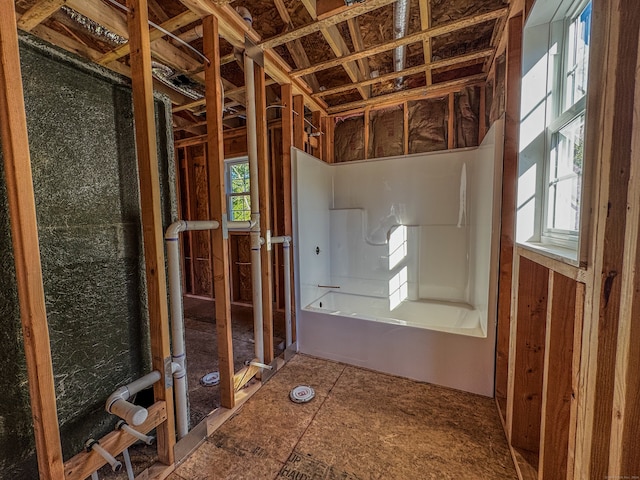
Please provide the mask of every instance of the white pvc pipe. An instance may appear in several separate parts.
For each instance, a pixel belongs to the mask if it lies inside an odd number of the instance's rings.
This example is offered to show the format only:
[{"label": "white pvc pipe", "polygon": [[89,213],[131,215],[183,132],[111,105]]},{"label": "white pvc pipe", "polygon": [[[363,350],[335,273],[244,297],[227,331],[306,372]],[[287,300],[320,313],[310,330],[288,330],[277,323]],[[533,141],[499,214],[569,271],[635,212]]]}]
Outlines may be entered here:
[{"label": "white pvc pipe", "polygon": [[245,52],[244,59],[244,67],[246,94],[247,149],[249,162],[250,184],[251,218],[252,226],[250,231],[251,249],[251,262],[252,296],[254,325],[255,355],[259,362],[264,363],[263,313],[262,298],[261,257],[259,194],[256,112],[256,102],[253,60]]},{"label": "white pvc pipe", "polygon": [[184,324],[182,298],[182,288],[180,278],[180,261],[179,234],[185,231],[219,229],[219,221],[177,221],[168,227],[165,236],[167,254],[169,291],[171,314],[172,368],[172,372],[174,379],[174,392],[176,411],[176,429],[179,440],[188,434],[188,413],[186,371],[185,365],[186,351],[184,337]]},{"label": "white pvc pipe", "polygon": [[124,420],[120,420],[116,425],[116,430],[121,430],[138,439],[143,442],[147,445],[152,445],[155,441],[155,437],[146,435],[134,429],[127,424]]},{"label": "white pvc pipe", "polygon": [[128,402],[128,399],[140,391],[151,386],[162,378],[159,371],[154,370],[150,373],[134,381],[127,385],[119,388],[108,397],[105,406],[106,411],[123,419],[128,423],[135,426],[141,425],[147,418],[148,412],[145,408]]},{"label": "white pvc pipe", "polygon": [[100,446],[99,442],[98,442],[93,439],[89,439],[85,444],[87,451],[93,451],[100,455],[111,467],[113,472],[119,472],[122,467],[122,463],[114,458],[110,453]]},{"label": "white pvc pipe", "polygon": [[271,243],[283,243],[284,271],[284,285],[285,315],[285,323],[286,339],[285,348],[290,346],[293,343],[292,338],[292,316],[291,287],[290,264],[290,244],[291,238],[288,236],[271,237]]},{"label": "white pvc pipe", "polygon": [[122,453],[123,454],[123,458],[125,462],[125,466],[127,474],[128,480],[134,480],[134,473],[129,453],[128,448],[125,448]]}]

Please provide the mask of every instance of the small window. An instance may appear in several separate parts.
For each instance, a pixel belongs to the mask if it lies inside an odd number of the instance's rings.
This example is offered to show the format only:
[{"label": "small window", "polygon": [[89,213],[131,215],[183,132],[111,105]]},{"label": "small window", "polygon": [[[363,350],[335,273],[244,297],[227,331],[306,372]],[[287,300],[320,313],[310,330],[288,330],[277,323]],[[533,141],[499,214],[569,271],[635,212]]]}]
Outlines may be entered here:
[{"label": "small window", "polygon": [[228,217],[230,221],[249,221],[251,217],[250,190],[250,179],[248,158],[225,160],[227,205]]},{"label": "small window", "polygon": [[578,237],[580,226],[580,217],[585,129],[586,101],[590,39],[591,9],[591,2],[574,2],[574,14],[566,17],[560,63],[562,67],[557,69],[555,100],[556,107],[549,122],[545,171],[545,207],[543,211],[542,239],[544,243],[549,243],[573,249],[577,248]]}]

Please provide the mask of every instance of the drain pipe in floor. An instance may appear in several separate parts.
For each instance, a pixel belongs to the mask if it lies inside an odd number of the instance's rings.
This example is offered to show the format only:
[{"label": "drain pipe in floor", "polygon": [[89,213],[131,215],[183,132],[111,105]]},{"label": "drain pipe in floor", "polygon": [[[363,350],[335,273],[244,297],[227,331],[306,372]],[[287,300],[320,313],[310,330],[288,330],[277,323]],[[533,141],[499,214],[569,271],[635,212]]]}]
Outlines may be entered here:
[{"label": "drain pipe in floor", "polygon": [[182,297],[182,288],[180,278],[180,259],[179,234],[184,231],[211,230],[219,228],[219,221],[177,221],[167,228],[165,235],[167,253],[168,273],[169,294],[171,313],[171,327],[172,361],[178,368],[171,368],[174,376],[174,392],[176,411],[176,429],[179,440],[188,434],[188,418],[186,371],[185,365],[186,353],[184,337],[184,323]]}]

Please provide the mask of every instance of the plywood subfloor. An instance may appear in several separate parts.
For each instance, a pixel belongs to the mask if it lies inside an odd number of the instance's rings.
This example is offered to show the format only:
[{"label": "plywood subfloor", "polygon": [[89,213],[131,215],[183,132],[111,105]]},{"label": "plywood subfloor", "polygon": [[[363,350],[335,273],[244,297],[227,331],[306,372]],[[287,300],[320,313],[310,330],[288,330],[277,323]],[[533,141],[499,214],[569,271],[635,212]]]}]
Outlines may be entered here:
[{"label": "plywood subfloor", "polygon": [[[249,400],[236,414],[209,437],[200,448],[169,476],[169,480],[276,479],[441,479],[517,479],[494,401],[484,397],[377,373],[334,362],[297,355]],[[288,397],[290,389],[299,384],[311,385],[317,395],[309,404],[293,404]]]}]

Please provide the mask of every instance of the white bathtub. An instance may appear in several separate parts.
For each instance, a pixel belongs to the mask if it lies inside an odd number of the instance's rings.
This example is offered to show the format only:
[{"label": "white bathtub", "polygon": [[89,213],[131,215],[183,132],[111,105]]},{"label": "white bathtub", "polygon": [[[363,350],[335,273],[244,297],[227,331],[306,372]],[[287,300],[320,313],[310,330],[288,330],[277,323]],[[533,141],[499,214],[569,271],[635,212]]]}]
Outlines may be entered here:
[{"label": "white bathtub", "polygon": [[495,324],[490,320],[486,337],[481,324],[480,313],[462,304],[450,304],[427,302],[404,302],[392,312],[387,309],[385,299],[365,296],[331,292],[297,311],[298,339],[298,350],[305,354],[338,361],[390,374],[493,397]]},{"label": "white bathtub", "polygon": [[465,304],[445,302],[422,301],[404,301],[390,312],[388,299],[373,296],[357,295],[331,291],[306,307],[308,311],[372,321],[464,335],[476,337],[486,337],[486,332],[483,328],[480,312]]}]

